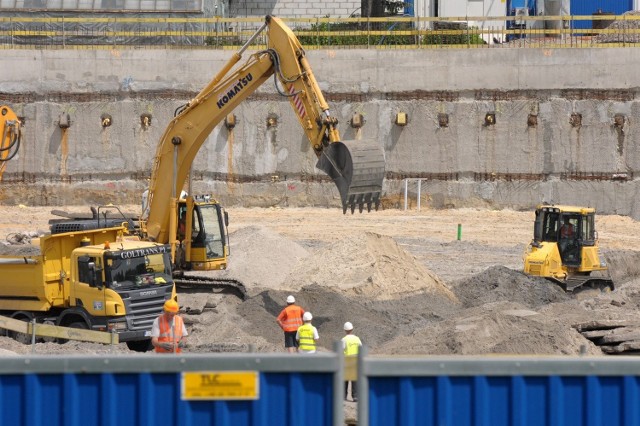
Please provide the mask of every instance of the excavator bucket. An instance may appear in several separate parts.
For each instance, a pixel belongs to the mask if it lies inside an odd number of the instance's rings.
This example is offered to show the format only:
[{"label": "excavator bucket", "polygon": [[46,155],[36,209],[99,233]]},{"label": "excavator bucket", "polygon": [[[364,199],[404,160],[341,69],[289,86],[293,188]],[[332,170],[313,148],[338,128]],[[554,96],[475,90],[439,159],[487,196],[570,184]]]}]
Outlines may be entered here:
[{"label": "excavator bucket", "polygon": [[349,208],[353,214],[356,205],[361,213],[365,206],[369,212],[372,206],[377,210],[380,204],[380,197],[385,171],[384,151],[375,141],[365,140],[349,140],[351,141],[334,142],[324,149],[316,165],[317,168],[323,171],[333,179],[339,191],[344,214]]}]

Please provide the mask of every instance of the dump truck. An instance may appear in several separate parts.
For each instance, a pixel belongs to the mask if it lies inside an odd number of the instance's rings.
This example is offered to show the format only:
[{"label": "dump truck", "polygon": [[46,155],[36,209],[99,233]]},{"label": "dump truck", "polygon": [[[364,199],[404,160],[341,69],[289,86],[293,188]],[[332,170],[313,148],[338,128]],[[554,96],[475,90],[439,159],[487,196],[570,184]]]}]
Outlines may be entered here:
[{"label": "dump truck", "polygon": [[[154,319],[161,314],[164,302],[171,298],[178,301],[172,276],[169,245],[141,240],[128,234],[128,227],[114,221],[99,223],[87,220],[80,227],[62,223],[52,225],[52,232],[42,237],[32,245],[18,245],[0,248],[0,314],[21,320],[84,329],[117,333],[119,340],[135,351],[147,351],[150,347],[150,334]],[[26,336],[12,335],[19,340]]]},{"label": "dump truck", "polygon": [[570,292],[578,291],[587,288],[596,288],[606,292],[614,289],[614,284],[608,273],[608,266],[600,254],[595,222],[596,213],[594,208],[563,205],[546,205],[538,205],[535,211],[534,234],[533,239],[526,249],[523,257],[524,263],[524,274],[543,277],[561,286],[565,291]]}]

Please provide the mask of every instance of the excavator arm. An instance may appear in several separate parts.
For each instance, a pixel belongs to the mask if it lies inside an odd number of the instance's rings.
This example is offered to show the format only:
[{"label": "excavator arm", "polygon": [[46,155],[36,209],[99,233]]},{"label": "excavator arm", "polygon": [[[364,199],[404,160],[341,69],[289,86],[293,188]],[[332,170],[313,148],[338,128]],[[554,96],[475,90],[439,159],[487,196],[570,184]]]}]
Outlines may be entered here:
[{"label": "excavator arm", "polygon": [[5,105],[0,105],[0,181],[1,179],[6,167],[7,162],[14,158],[19,150],[21,139],[21,123],[13,110]]},{"label": "excavator arm", "polygon": [[[288,99],[318,159],[317,167],[329,175],[337,185],[341,197],[344,213],[350,206],[352,213],[356,205],[362,210],[365,204],[369,211],[373,203],[377,209],[384,176],[384,155],[379,144],[368,141],[341,142],[337,127],[338,121],[332,115],[305,56],[304,50],[291,30],[278,18],[267,16],[264,24],[228,62],[200,93],[181,109],[167,127],[158,146],[153,166],[148,196],[149,214],[146,226],[147,237],[160,242],[175,242],[177,223],[176,214],[177,196],[188,176],[192,164],[200,148],[214,128],[240,103],[253,93],[270,77],[275,75],[279,92]],[[251,55],[247,61],[232,71],[248,47],[265,28],[268,34],[268,44],[266,49]]]}]

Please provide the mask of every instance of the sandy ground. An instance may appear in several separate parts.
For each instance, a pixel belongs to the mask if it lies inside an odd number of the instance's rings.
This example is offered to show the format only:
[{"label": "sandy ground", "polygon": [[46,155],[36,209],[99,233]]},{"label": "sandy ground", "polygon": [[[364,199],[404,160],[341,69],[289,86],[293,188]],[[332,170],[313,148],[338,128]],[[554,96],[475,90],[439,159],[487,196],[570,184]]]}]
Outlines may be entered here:
[{"label": "sandy ground", "polygon": [[[591,290],[570,296],[546,280],[528,277],[520,272],[523,253],[532,236],[534,212],[480,210],[476,209],[403,211],[391,210],[345,216],[338,209],[229,209],[231,254],[229,270],[215,274],[241,280],[249,291],[244,302],[232,295],[200,292],[179,294],[181,310],[189,329],[189,352],[283,351],[283,335],[274,320],[289,293],[295,295],[300,305],[314,314],[314,322],[320,333],[320,351],[328,351],[343,335],[342,324],[348,320],[372,354],[531,354],[602,355],[601,349],[578,332],[574,325],[594,321],[635,321],[640,303],[640,282],[637,278],[640,248],[640,223],[623,216],[598,216],[596,223],[602,251],[611,267],[617,290],[606,294]],[[52,207],[1,207],[0,242],[12,233],[45,232]],[[5,354],[130,353],[123,344],[113,347],[75,342],[65,344],[39,343],[33,348],[2,336],[0,347]],[[347,405],[347,416],[355,414],[355,408]],[[84,207],[64,207],[68,210],[85,211]],[[135,211],[136,206],[125,206],[124,211]]]},{"label": "sandy ground", "polygon": [[[245,302],[227,294],[182,292],[179,296],[182,311],[191,331],[190,348],[193,352],[218,352],[252,350],[266,352],[283,351],[282,334],[274,320],[288,294],[294,294],[302,306],[314,314],[314,324],[319,328],[321,350],[331,350],[335,341],[342,337],[342,324],[348,320],[373,354],[467,354],[500,353],[575,354],[586,346],[589,353],[600,354],[600,350],[576,331],[571,325],[595,319],[627,319],[634,316],[640,290],[635,280],[635,251],[640,251],[640,223],[622,216],[598,216],[597,223],[601,247],[610,262],[620,266],[619,270],[612,271],[618,288],[611,294],[588,293],[570,297],[548,281],[527,277],[520,273],[523,253],[531,238],[533,213],[507,210],[389,210],[344,216],[338,209],[254,209],[232,208],[230,230],[231,254],[229,270],[215,274],[240,279],[249,291]],[[53,208],[16,206],[1,208],[0,242],[12,233],[46,232]],[[81,352],[83,344],[60,345],[43,343],[42,353]],[[27,353],[31,348],[4,341],[2,348],[19,353]],[[85,211],[87,207],[63,207],[69,211]],[[86,352],[96,351],[95,345],[86,345]],[[125,211],[135,211],[136,206],[123,206]],[[127,352],[122,347],[109,350]]]}]

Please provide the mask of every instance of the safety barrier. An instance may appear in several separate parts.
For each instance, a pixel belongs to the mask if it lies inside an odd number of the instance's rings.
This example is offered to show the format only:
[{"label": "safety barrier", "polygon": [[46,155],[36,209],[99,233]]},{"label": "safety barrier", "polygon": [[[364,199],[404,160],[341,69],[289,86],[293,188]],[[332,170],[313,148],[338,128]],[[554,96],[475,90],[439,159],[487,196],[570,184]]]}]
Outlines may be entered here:
[{"label": "safety barrier", "polygon": [[[618,15],[544,16],[508,16],[335,18],[283,18],[307,49],[319,48],[377,48],[382,49],[481,48],[509,47],[514,48],[556,48],[635,47],[640,45],[640,14]],[[233,49],[243,45],[263,23],[264,17],[236,18],[208,17],[178,17],[155,14],[151,17],[139,16],[116,16],[86,12],[65,16],[48,17],[31,14],[25,16],[0,15],[0,48],[32,48],[36,46],[60,49],[193,48]],[[255,48],[264,48],[265,39],[260,37]]]},{"label": "safety barrier", "polygon": [[[293,354],[205,354],[113,356],[57,356],[5,357],[0,364],[0,424],[23,425],[140,425],[161,424],[184,425],[340,425],[344,424],[343,379],[355,379],[341,354],[324,352],[313,355]],[[415,357],[368,357],[365,347],[358,357],[358,425],[421,425],[534,426],[553,425],[576,425],[607,426],[640,424],[640,360],[633,357],[431,356]]]},{"label": "safety barrier", "polygon": [[3,316],[0,316],[0,332],[9,331],[22,334],[29,338],[32,343],[32,348],[35,345],[36,337],[48,337],[58,339],[74,340],[115,345],[119,344],[119,336],[113,332],[105,332],[57,326],[52,324],[42,324],[35,321],[28,322]]},{"label": "safety barrier", "polygon": [[218,425],[339,425],[344,423],[342,357],[332,353],[318,353],[313,356],[282,354],[220,354],[204,355],[198,354],[168,355],[148,354],[133,356],[57,356],[3,357],[0,366],[0,424],[33,426],[80,425]]},{"label": "safety barrier", "polygon": [[455,356],[390,358],[368,357],[363,350],[359,360],[360,369],[358,379],[359,400],[358,415],[359,424],[375,426],[483,425],[490,426],[510,425],[529,426],[558,425],[569,426],[576,425],[607,426],[640,424],[640,359],[632,357],[488,357]]}]

